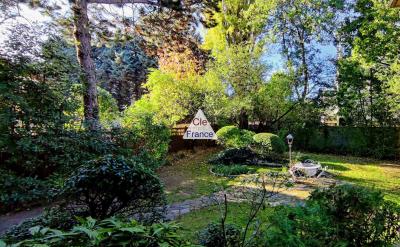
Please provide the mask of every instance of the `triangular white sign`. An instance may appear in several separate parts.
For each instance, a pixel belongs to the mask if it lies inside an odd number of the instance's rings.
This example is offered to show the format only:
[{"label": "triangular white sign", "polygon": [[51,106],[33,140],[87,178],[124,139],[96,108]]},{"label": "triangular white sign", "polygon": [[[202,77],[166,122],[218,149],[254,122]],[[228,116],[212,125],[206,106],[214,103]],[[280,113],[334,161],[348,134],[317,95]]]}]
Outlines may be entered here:
[{"label": "triangular white sign", "polygon": [[213,139],[213,140],[217,139],[216,135],[206,117],[201,109],[200,108],[185,133],[183,137],[183,139]]}]

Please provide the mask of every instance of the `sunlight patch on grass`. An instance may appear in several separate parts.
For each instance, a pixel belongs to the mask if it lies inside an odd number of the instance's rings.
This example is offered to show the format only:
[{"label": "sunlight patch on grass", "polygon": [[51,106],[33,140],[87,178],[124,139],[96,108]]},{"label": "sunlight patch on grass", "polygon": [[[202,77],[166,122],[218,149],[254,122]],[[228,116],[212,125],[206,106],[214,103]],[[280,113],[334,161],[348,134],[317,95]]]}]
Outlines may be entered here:
[{"label": "sunlight patch on grass", "polygon": [[388,164],[382,161],[365,158],[319,154],[306,154],[314,159],[321,162],[322,166],[328,166],[330,172],[336,175],[336,178],[364,186],[382,190],[385,194],[385,198],[400,204],[400,164],[396,163],[390,163]]},{"label": "sunlight patch on grass", "polygon": [[[193,242],[197,242],[197,233],[204,228],[210,223],[214,222],[218,222],[221,218],[222,212],[220,206],[212,206],[206,208],[194,211],[182,216],[176,220],[182,227],[180,231],[184,237],[186,235],[186,239]],[[246,203],[229,203],[228,206],[227,223],[232,223],[241,226],[245,225],[247,222],[250,206]],[[266,221],[268,215],[272,212],[273,208],[265,208],[259,215],[262,220]]]}]

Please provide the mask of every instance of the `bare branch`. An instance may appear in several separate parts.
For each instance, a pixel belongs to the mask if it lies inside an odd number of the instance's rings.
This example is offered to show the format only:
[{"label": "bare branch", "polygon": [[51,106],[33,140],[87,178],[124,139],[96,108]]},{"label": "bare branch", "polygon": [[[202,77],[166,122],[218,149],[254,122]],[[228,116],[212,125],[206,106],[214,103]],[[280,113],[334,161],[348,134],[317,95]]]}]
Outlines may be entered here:
[{"label": "bare branch", "polygon": [[158,1],[146,0],[88,0],[88,3],[108,4],[142,4],[157,5],[159,4]]}]

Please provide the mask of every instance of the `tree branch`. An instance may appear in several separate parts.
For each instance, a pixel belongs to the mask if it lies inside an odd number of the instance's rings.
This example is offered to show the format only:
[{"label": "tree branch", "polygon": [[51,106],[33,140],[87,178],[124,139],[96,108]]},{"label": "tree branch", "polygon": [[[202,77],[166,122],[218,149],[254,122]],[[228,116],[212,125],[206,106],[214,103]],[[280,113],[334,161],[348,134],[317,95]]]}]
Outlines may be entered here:
[{"label": "tree branch", "polygon": [[88,3],[108,4],[130,4],[128,3],[135,4],[145,4],[154,5],[158,5],[159,3],[158,1],[144,0],[88,0]]}]

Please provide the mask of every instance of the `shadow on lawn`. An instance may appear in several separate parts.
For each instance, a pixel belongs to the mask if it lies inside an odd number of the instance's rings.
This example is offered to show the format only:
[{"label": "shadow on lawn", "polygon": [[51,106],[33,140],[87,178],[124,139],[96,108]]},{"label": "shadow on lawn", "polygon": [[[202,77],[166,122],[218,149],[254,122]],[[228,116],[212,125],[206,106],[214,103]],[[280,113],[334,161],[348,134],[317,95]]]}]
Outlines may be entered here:
[{"label": "shadow on lawn", "polygon": [[323,167],[328,166],[328,170],[329,169],[340,171],[347,171],[351,170],[349,168],[344,166],[345,165],[340,165],[336,163],[330,162],[320,162],[322,166]]}]

